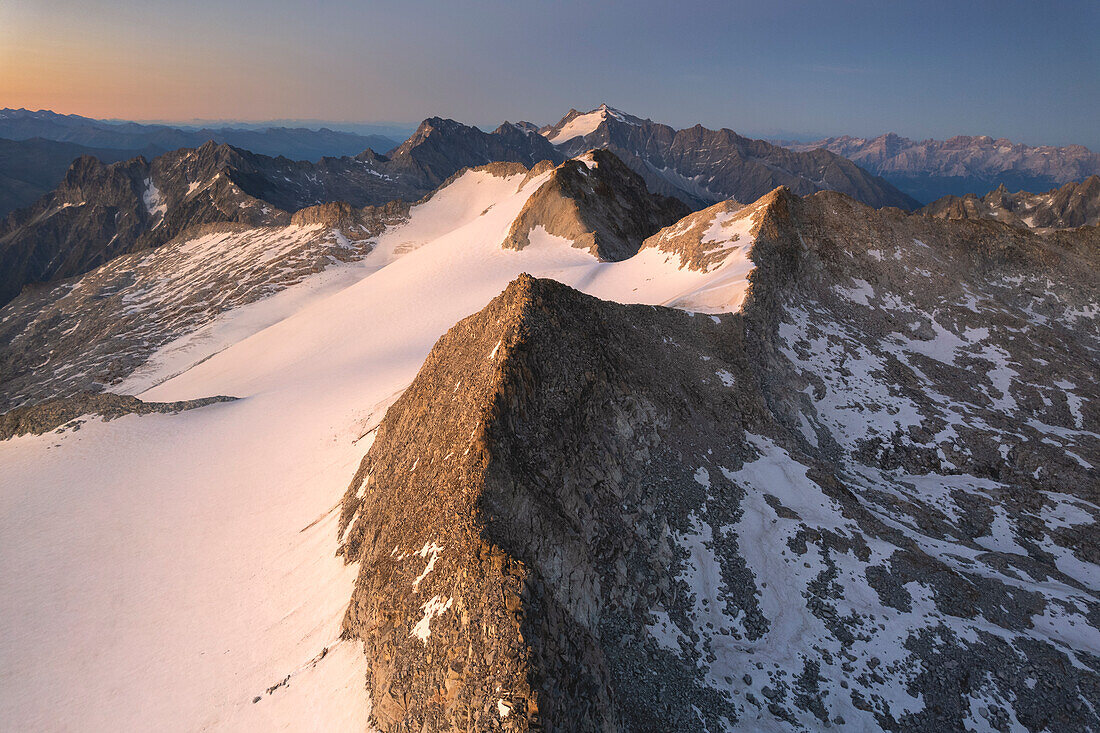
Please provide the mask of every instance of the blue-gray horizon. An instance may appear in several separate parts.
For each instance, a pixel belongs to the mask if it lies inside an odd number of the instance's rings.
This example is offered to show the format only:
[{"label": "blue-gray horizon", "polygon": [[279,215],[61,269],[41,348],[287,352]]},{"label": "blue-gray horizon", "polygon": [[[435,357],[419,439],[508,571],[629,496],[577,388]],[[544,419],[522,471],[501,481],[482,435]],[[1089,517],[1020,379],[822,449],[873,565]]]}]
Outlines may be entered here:
[{"label": "blue-gray horizon", "polygon": [[84,0],[14,1],[0,5],[0,107],[26,107],[107,119],[184,123],[285,121],[410,126],[430,116],[450,117],[486,129],[505,121],[554,122],[571,107],[586,110],[603,103],[674,126],[726,127],[757,137],[805,140],[844,134],[869,138],[889,132],[916,139],[982,134],[1028,144],[1081,145],[1100,151],[1100,66],[1100,4],[1087,0],[1042,4],[1018,1],[957,3],[793,2],[716,2],[508,3],[497,0],[462,4],[425,0],[363,4],[340,0],[317,7],[289,0],[227,4]]}]

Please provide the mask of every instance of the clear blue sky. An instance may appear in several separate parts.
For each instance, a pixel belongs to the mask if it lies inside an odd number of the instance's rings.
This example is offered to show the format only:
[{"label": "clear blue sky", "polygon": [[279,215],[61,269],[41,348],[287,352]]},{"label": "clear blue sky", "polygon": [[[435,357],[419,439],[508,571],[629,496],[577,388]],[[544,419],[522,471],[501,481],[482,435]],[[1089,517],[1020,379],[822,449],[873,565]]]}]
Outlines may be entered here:
[{"label": "clear blue sky", "polygon": [[890,0],[837,2],[548,2],[435,0],[298,2],[253,0],[174,2],[155,0],[5,0],[0,3],[0,106],[43,107],[93,116],[138,119],[243,119],[306,118],[351,121],[415,121],[438,114],[487,127],[509,118],[553,122],[570,107],[589,109],[604,101],[632,113],[683,127],[697,122],[757,134],[876,134],[890,130],[913,137],[988,134],[1030,143],[1082,143],[1100,151],[1100,1],[1044,2],[894,2]]}]

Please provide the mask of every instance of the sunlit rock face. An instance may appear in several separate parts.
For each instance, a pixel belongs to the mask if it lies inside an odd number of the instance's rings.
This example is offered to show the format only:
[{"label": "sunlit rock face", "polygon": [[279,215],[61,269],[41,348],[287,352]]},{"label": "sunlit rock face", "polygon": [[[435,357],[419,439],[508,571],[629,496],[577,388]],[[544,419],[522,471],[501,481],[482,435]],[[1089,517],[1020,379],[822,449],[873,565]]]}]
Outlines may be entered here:
[{"label": "sunlit rock face", "polygon": [[[799,198],[781,189],[752,215],[749,288],[738,313],[717,314],[607,303],[549,281],[524,277],[437,342],[417,378],[387,414],[344,499],[340,527],[344,557],[363,563],[344,629],[365,643],[375,723],[388,731],[451,728],[689,730],[822,728],[1087,730],[1100,723],[1090,703],[1100,682],[1095,527],[1100,510],[1096,278],[1098,239],[1094,228],[1043,236],[1003,225],[874,211],[836,193]],[[698,256],[705,230],[736,215],[718,210],[653,240],[704,270],[715,264]]]}]

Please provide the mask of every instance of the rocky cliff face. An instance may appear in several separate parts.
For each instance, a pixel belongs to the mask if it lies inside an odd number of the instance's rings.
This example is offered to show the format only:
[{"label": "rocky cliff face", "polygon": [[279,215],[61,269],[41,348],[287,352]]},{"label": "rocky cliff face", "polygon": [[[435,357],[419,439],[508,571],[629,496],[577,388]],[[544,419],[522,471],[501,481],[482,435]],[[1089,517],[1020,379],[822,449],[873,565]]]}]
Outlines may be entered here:
[{"label": "rocky cliff face", "polygon": [[532,233],[537,229],[554,236],[564,237],[602,260],[623,260],[635,254],[644,239],[657,230],[678,220],[691,211],[680,200],[649,193],[643,180],[612,154],[603,150],[594,150],[579,158],[570,160],[555,169],[554,173],[528,200],[503,243],[504,248],[519,249],[529,245]]},{"label": "rocky cliff face", "polygon": [[[1092,227],[1041,236],[990,221],[949,221],[868,208],[832,192],[800,199],[781,189],[753,212],[750,291],[741,312],[714,316],[598,301],[550,281],[522,277],[479,313],[459,323],[436,345],[415,381],[389,410],[344,498],[339,533],[344,557],[362,564],[344,629],[365,644],[375,722],[385,730],[672,730],[870,728],[929,731],[967,728],[1088,730],[1100,724],[1092,703],[1100,686],[1100,604],[1095,536],[1100,512],[1100,373],[1096,302],[1100,234]],[[681,231],[683,251],[702,238],[695,222]],[[661,243],[671,254],[679,245],[673,231]]]},{"label": "rocky cliff face", "polygon": [[799,195],[826,189],[843,192],[871,206],[894,206],[906,209],[916,208],[917,202],[899,191],[886,181],[869,174],[848,160],[827,151],[795,152],[761,141],[743,137],[730,130],[710,130],[699,125],[681,130],[628,115],[604,106],[583,115],[573,110],[557,124],[541,131],[568,155],[573,156],[592,148],[603,147],[612,151],[645,179],[652,191],[678,197],[697,208],[732,198],[744,203],[754,201],[782,184]]},{"label": "rocky cliff face", "polygon": [[982,197],[970,194],[964,197],[946,196],[921,209],[921,213],[940,218],[953,219],[987,219],[1038,230],[1058,229],[1100,224],[1100,177],[1095,175],[1079,183],[1068,183],[1060,188],[1041,193],[1029,193],[1025,191],[1010,193],[1003,185]]},{"label": "rocky cliff face", "polygon": [[432,190],[461,169],[496,162],[518,162],[530,167],[546,159],[557,164],[566,158],[544,139],[507,122],[491,133],[447,119],[433,117],[424,121],[409,139],[393,150],[390,156],[391,165],[398,175],[414,180],[425,190]]},{"label": "rocky cliff face", "polygon": [[987,136],[957,136],[944,141],[934,140],[916,141],[890,133],[871,139],[846,136],[829,138],[811,143],[782,143],[788,148],[805,152],[823,148],[843,156],[869,171],[886,179],[921,202],[929,202],[947,195],[984,194],[1002,184],[1014,190],[1040,191],[1100,174],[1100,155],[1082,146],[1029,146]]},{"label": "rocky cliff face", "polygon": [[315,203],[341,198],[357,202],[396,199],[396,188],[379,195],[377,180],[381,180],[368,161],[327,159],[316,165],[260,156],[223,145],[207,144],[197,149],[176,151],[147,162],[143,157],[106,166],[87,155],[74,162],[61,185],[30,208],[13,212],[0,226],[0,304],[11,301],[25,284],[47,282],[88,272],[117,256],[161,245],[190,228],[211,223],[238,223],[250,226],[288,224],[288,213]]}]

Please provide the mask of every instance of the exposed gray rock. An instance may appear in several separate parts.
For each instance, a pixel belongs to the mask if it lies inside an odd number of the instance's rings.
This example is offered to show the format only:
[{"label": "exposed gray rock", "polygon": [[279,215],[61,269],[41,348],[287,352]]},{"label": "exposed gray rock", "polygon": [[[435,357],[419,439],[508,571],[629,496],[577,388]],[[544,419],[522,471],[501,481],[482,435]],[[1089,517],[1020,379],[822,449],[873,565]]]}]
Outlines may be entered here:
[{"label": "exposed gray rock", "polygon": [[345,558],[363,563],[344,629],[365,643],[375,722],[385,730],[622,730],[821,729],[827,724],[901,731],[987,727],[1087,731],[1100,725],[1094,705],[1100,685],[1100,596],[1095,538],[1100,512],[1100,333],[1095,305],[1100,236],[1093,227],[1043,236],[989,221],[947,221],[866,207],[833,192],[799,198],[779,189],[755,219],[751,289],[741,313],[715,316],[601,302],[549,281],[524,277],[441,339],[411,386],[388,412],[344,499],[339,533]]},{"label": "exposed gray rock", "polygon": [[1042,193],[1029,193],[1025,191],[1010,193],[1003,185],[980,198],[972,193],[964,197],[946,196],[933,202],[919,211],[927,215],[950,219],[987,219],[1038,230],[1058,229],[1100,224],[1100,176],[1094,175],[1079,183],[1068,183],[1060,188]]},{"label": "exposed gray rock", "polygon": [[552,235],[564,237],[602,260],[622,260],[634,255],[645,238],[689,213],[689,208],[677,199],[649,193],[643,180],[611,153],[603,150],[595,150],[580,158],[572,159],[557,167],[551,176],[528,200],[514,222],[503,244],[504,248],[521,249],[528,245],[531,232],[539,227]]},{"label": "exposed gray rock", "polygon": [[193,409],[220,402],[234,401],[236,397],[218,396],[166,403],[154,402],[145,402],[133,396],[108,393],[83,393],[69,397],[55,399],[32,405],[16,408],[0,415],[0,441],[27,434],[40,435],[53,430],[79,429],[79,418],[85,416],[99,416],[108,421],[127,414],[175,413]]}]

